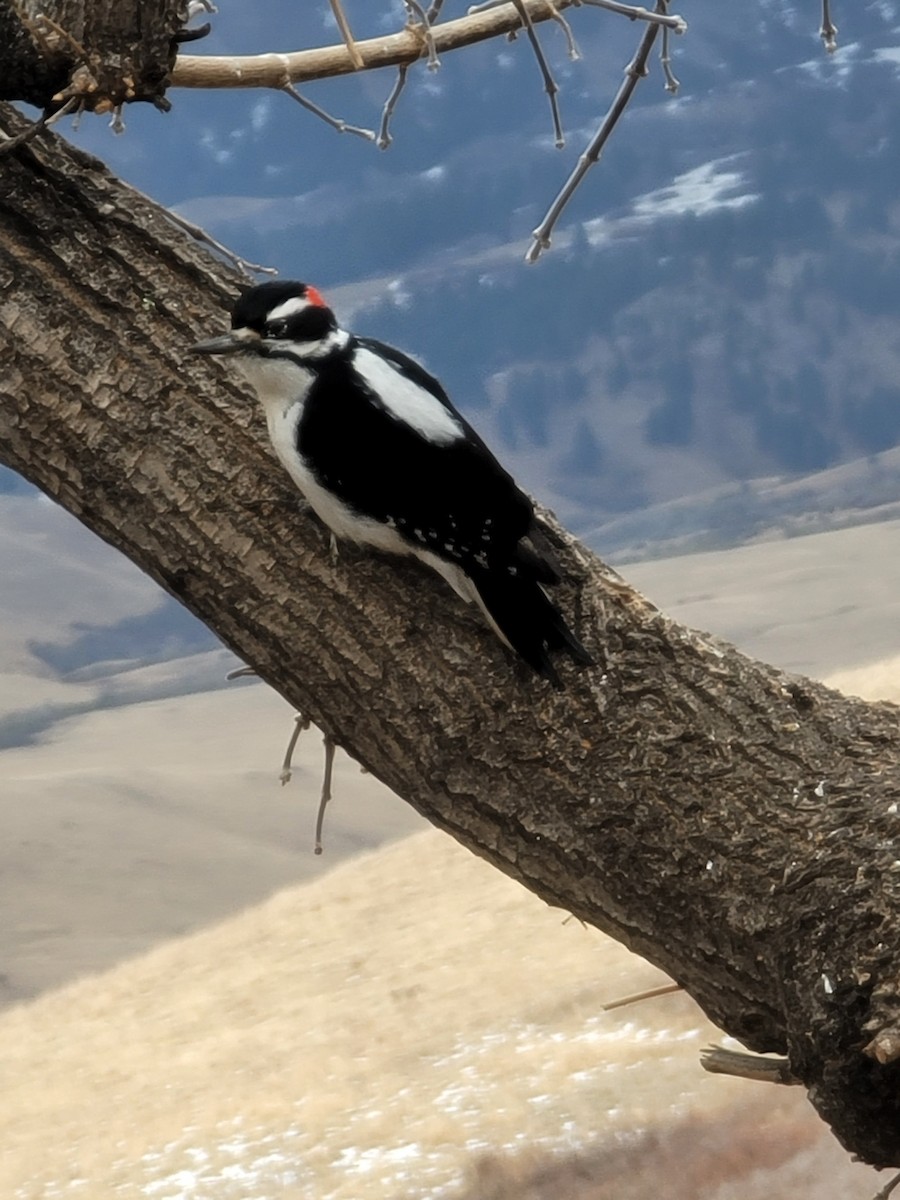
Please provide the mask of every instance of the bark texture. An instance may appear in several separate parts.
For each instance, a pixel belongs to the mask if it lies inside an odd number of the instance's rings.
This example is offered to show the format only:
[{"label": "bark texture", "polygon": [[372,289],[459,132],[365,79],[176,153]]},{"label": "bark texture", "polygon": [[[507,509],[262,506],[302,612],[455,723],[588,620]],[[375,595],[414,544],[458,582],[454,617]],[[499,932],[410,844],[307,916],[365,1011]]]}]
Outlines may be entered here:
[{"label": "bark texture", "polygon": [[[270,453],[254,400],[227,380],[219,365],[187,356],[190,343],[223,329],[239,278],[193,246],[160,209],[112,177],[101,164],[45,132],[3,159],[0,183],[0,459],[36,483],[186,604],[266,680],[428,818],[539,895],[623,941],[681,982],[717,1023],[755,1050],[785,1053],[817,1109],[847,1147],[873,1165],[900,1165],[900,730],[896,708],[855,701],[750,660],[730,648],[675,625],[554,524],[551,531],[572,581],[559,598],[599,666],[581,673],[562,665],[568,689],[561,694],[521,671],[483,625],[436,577],[414,566],[344,548],[333,566],[321,528],[297,508],[295,494]],[[15,135],[24,123],[7,108],[0,127]]]},{"label": "bark texture", "polygon": [[148,100],[168,108],[164,96],[177,49],[173,39],[185,23],[187,0],[39,0],[0,0],[0,43],[3,69],[0,73],[0,100],[23,100],[42,108],[58,107],[60,100],[74,95],[87,110],[103,112],[128,101]]}]

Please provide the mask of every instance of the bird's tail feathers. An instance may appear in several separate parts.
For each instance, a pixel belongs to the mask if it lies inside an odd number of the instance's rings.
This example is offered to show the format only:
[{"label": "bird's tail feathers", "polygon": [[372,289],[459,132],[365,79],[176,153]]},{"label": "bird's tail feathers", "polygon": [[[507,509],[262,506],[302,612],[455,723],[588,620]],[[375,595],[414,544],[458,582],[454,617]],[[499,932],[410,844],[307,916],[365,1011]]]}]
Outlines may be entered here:
[{"label": "bird's tail feathers", "polygon": [[502,640],[538,674],[547,679],[557,688],[562,688],[562,683],[551,658],[553,654],[564,651],[580,666],[594,665],[594,660],[568,626],[562,614],[545,592],[527,560],[512,565],[507,571],[487,570],[470,576],[478,602],[490,623]]}]

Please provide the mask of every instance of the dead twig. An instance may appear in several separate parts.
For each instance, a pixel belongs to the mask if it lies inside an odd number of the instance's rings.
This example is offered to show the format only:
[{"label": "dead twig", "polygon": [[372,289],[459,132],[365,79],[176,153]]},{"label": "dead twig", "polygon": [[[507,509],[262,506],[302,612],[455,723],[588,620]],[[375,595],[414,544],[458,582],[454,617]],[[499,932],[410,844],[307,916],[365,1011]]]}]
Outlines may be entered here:
[{"label": "dead twig", "polygon": [[428,69],[432,71],[439,69],[440,65],[428,15],[417,0],[405,0],[405,4],[410,17],[408,27],[422,36],[426,48]]},{"label": "dead twig", "polygon": [[562,128],[557,97],[559,89],[553,77],[543,51],[528,10],[522,0],[513,0],[529,39],[543,79],[545,91],[549,100],[554,130],[555,144],[557,148],[564,148],[565,140]]},{"label": "dead twig", "polygon": [[[292,775],[292,759],[300,734],[310,727],[311,722],[303,713],[297,713],[294,719],[295,725],[287,746],[279,778],[283,787],[290,782]],[[237,672],[227,678],[232,678]]]},{"label": "dead twig", "polygon": [[398,69],[398,73],[393,87],[385,103],[382,113],[380,126],[376,142],[379,149],[386,149],[393,140],[390,131],[390,123],[397,103],[405,85],[409,67],[405,64],[401,64]]},{"label": "dead twig", "polygon": [[[626,17],[632,21],[639,20],[668,27],[680,34],[687,31],[687,23],[681,16],[674,14],[663,14],[640,7],[622,3],[618,0],[573,0],[576,7],[585,6],[599,7]],[[482,13],[514,1],[512,0],[483,0],[478,4],[470,6],[466,11],[470,14]],[[552,7],[559,7],[560,0],[545,0]],[[559,15],[551,11],[548,15],[553,20]]]},{"label": "dead twig", "polygon": [[680,85],[679,81],[674,75],[671,69],[670,40],[670,31],[669,27],[663,27],[660,61],[665,80],[665,90],[674,96],[678,93]]},{"label": "dead twig", "polygon": [[[648,24],[634,57],[625,68],[625,78],[600,126],[586,149],[579,158],[576,165],[533,234],[533,241],[526,255],[526,262],[534,263],[551,244],[551,236],[560,216],[574,193],[591,167],[598,162],[608,139],[628,104],[639,81],[647,75],[647,62],[661,26],[657,24]],[[665,14],[667,0],[657,0],[657,12]]]},{"label": "dead twig", "polygon": [[251,278],[251,273],[277,275],[279,269],[253,263],[243,258],[213,237],[200,226],[192,222],[171,210],[167,210],[166,215],[173,223],[197,240],[211,247],[223,256],[246,275]]},{"label": "dead twig", "polygon": [[280,89],[292,98],[308,111],[318,117],[340,133],[350,133],[370,141],[374,141],[376,136],[374,131],[353,125],[333,116],[316,104],[305,97],[289,82],[284,82]]},{"label": "dead twig", "polygon": [[633,21],[638,20],[668,28],[680,35],[687,31],[688,24],[681,16],[657,10],[652,11],[644,8],[621,3],[616,0],[579,0],[579,4],[602,8],[624,16]]},{"label": "dead twig", "polygon": [[788,1058],[767,1057],[745,1052],[735,1052],[720,1046],[709,1046],[701,1052],[701,1067],[710,1073],[723,1074],[758,1081],[788,1086],[797,1086],[803,1082],[792,1073]]},{"label": "dead twig", "polygon": [[878,1193],[873,1198],[873,1200],[887,1200],[897,1188],[900,1183],[900,1174],[896,1174],[888,1183],[884,1188],[880,1189]]},{"label": "dead twig", "polygon": [[[346,46],[342,44],[286,53],[271,53],[247,56],[180,55],[172,69],[171,86],[203,88],[281,87],[286,80],[295,84],[352,73],[355,69]],[[521,27],[521,18],[514,6],[507,3],[495,10],[471,14],[427,27],[437,55],[506,34]],[[418,27],[408,27],[397,33],[355,42],[367,70],[413,63],[422,58],[422,34]],[[556,0],[552,9],[546,0],[523,0],[534,23],[551,19],[555,12],[571,7],[577,0]]]},{"label": "dead twig", "polygon": [[331,791],[336,742],[331,736],[326,734],[324,738],[325,762],[322,788],[316,824],[314,854],[319,855],[323,854],[322,834],[326,807],[332,797]]},{"label": "dead twig", "polygon": [[577,61],[581,59],[581,53],[575,40],[573,32],[569,23],[562,14],[554,10],[552,16],[553,20],[560,25],[566,38],[567,50],[567,56],[572,61]]},{"label": "dead twig", "polygon": [[331,6],[334,17],[343,38],[349,54],[356,70],[364,69],[364,62],[360,54],[342,6],[341,0],[331,0]]},{"label": "dead twig", "polygon": [[826,52],[830,54],[835,53],[838,47],[837,38],[838,29],[831,19],[830,10],[830,0],[822,0],[822,21],[820,31],[820,36],[823,40]]},{"label": "dead twig", "polygon": [[675,993],[682,990],[681,985],[673,982],[662,985],[617,999],[602,1006],[603,1011],[610,1011],[660,996]]},{"label": "dead twig", "polygon": [[10,153],[30,141],[43,129],[47,128],[79,106],[81,102],[78,97],[73,96],[68,99],[64,105],[53,114],[44,114],[16,136],[10,137],[0,130],[0,157]]}]

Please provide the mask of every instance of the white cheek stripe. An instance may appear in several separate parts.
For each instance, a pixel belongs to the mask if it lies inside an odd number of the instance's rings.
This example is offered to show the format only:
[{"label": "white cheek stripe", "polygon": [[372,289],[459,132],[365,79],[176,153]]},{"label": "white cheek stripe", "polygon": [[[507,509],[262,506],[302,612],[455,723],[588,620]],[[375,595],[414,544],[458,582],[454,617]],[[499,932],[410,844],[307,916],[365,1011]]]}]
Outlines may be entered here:
[{"label": "white cheek stripe", "polygon": [[277,339],[272,341],[273,350],[270,357],[279,357],[279,351],[288,351],[299,358],[313,360],[325,357],[335,351],[343,349],[347,345],[350,336],[348,332],[340,329],[335,329],[323,338],[311,341],[300,342],[287,339]]},{"label": "white cheek stripe", "polygon": [[286,318],[297,314],[303,311],[311,305],[308,299],[300,297],[292,297],[281,304],[267,314],[267,321],[271,321]]},{"label": "white cheek stripe", "polygon": [[392,364],[367,348],[360,348],[354,353],[353,366],[363,381],[381,401],[390,415],[408,425],[430,442],[437,444],[448,444],[463,437],[463,428],[455,416],[447,410],[441,402],[419,385],[403,376]]}]

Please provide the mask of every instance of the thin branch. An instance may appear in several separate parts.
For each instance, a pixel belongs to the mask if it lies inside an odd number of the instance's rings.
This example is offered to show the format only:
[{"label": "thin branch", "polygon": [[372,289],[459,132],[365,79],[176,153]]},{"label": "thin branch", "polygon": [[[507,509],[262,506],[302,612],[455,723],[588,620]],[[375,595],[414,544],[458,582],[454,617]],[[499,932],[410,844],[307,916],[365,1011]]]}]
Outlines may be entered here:
[{"label": "thin branch", "polygon": [[9,137],[0,130],[0,157],[13,152],[17,148],[33,139],[42,129],[49,127],[82,103],[79,97],[71,96],[62,107],[52,114],[44,114],[17,135]]},{"label": "thin branch", "polygon": [[580,4],[601,8],[625,16],[633,21],[638,20],[668,28],[680,35],[686,32],[688,27],[687,22],[679,15],[662,12],[658,10],[652,11],[645,8],[628,5],[615,0],[579,0]]},{"label": "thin branch", "polygon": [[[599,128],[533,234],[533,241],[526,255],[526,262],[534,263],[542,252],[550,246],[552,233],[560,216],[579,185],[592,166],[599,160],[608,139],[629,102],[640,79],[646,76],[648,59],[660,28],[660,24],[649,24],[644,33],[635,56],[625,69],[625,78]],[[666,0],[657,0],[658,11],[664,12]]]},{"label": "thin branch", "polygon": [[820,30],[820,36],[823,40],[825,49],[829,54],[835,53],[838,47],[837,40],[838,27],[832,22],[830,12],[830,0],[822,0],[822,22]]},{"label": "thin branch", "polygon": [[296,90],[290,82],[283,84],[280,89],[292,98],[308,111],[314,114],[340,133],[350,133],[370,141],[375,141],[375,131],[352,125],[338,118],[334,117],[315,103],[309,100]]},{"label": "thin branch", "polygon": [[678,992],[683,990],[679,984],[672,982],[667,984],[657,986],[638,993],[634,993],[602,1005],[603,1011],[610,1011],[649,999]]},{"label": "thin branch", "polygon": [[383,108],[379,130],[376,143],[379,149],[387,149],[393,140],[390,131],[390,123],[397,103],[405,85],[409,67],[402,63],[398,69],[397,78]]},{"label": "thin branch", "polygon": [[324,735],[325,760],[323,782],[316,824],[314,853],[320,856],[323,852],[322,836],[325,812],[328,803],[332,797],[331,791],[336,742],[330,735]]},{"label": "thin branch", "polygon": [[675,76],[671,69],[670,40],[670,31],[669,27],[664,27],[662,33],[662,41],[660,61],[665,80],[665,90],[674,96],[678,93],[680,86],[679,80]]},{"label": "thin branch", "polygon": [[900,1174],[896,1174],[888,1183],[885,1187],[879,1190],[877,1194],[873,1197],[873,1200],[887,1200],[900,1184]]},{"label": "thin branch", "polygon": [[763,1056],[744,1052],[735,1052],[720,1046],[709,1046],[701,1052],[701,1066],[709,1073],[730,1075],[751,1080],[789,1086],[799,1085],[803,1082],[792,1073],[788,1059]]},{"label": "thin branch", "polygon": [[[686,32],[688,27],[686,21],[678,15],[661,14],[642,7],[634,6],[619,2],[619,0],[573,0],[576,6],[587,6],[600,7],[633,20],[640,20],[670,28],[678,34]],[[513,0],[483,0],[483,2],[469,7],[468,14],[487,12]]]},{"label": "thin branch", "polygon": [[411,17],[418,19],[410,22],[409,27],[419,34],[422,38],[427,52],[427,65],[429,70],[433,71],[439,69],[440,65],[428,17],[418,0],[405,0],[406,7]]},{"label": "thin branch", "polygon": [[[311,723],[308,717],[301,713],[297,713],[294,719],[295,725],[287,746],[279,778],[283,787],[290,782],[292,775],[292,760],[294,751],[301,732],[309,728]],[[235,677],[232,674],[229,678]]]},{"label": "thin branch", "polygon": [[523,0],[513,0],[529,39],[543,79],[545,92],[548,96],[553,121],[555,144],[557,148],[563,148],[565,144],[557,99],[558,87],[552,75],[542,49],[530,16]]},{"label": "thin branch", "polygon": [[430,27],[438,20],[443,3],[443,0],[433,0],[425,15],[427,23]]},{"label": "thin branch", "polygon": [[206,232],[202,227],[188,220],[179,214],[171,210],[166,210],[167,218],[194,238],[208,245],[219,253],[250,278],[252,273],[278,275],[278,269],[253,263],[240,256]]},{"label": "thin branch", "polygon": [[359,52],[340,0],[331,0],[331,8],[349,54],[356,70],[364,69],[364,62]]},{"label": "thin branch", "polygon": [[569,23],[561,13],[554,11],[553,18],[561,27],[566,40],[567,48],[567,56],[572,61],[577,61],[581,59],[581,53],[575,40],[573,32]]},{"label": "thin branch", "polygon": [[[172,71],[171,86],[200,88],[283,87],[285,82],[299,83],[351,73],[356,69],[345,44],[288,53],[272,53],[249,56],[179,56]],[[506,2],[502,7],[444,22],[429,28],[436,55],[452,51],[517,30],[521,25],[521,17],[514,5]],[[355,43],[366,70],[414,63],[422,57],[423,44],[418,27]],[[571,7],[577,0],[522,0],[533,23],[553,19],[557,11]]]}]

